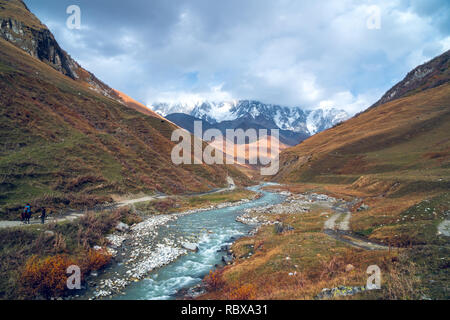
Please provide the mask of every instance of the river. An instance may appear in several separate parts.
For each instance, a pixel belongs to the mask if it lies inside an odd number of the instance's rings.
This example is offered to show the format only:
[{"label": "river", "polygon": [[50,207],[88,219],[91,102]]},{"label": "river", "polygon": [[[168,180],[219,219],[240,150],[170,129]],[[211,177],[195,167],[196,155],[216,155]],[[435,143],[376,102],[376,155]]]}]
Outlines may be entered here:
[{"label": "river", "polygon": [[223,245],[232,243],[233,238],[237,238],[247,235],[251,227],[236,221],[236,217],[248,208],[280,203],[285,199],[284,195],[261,190],[262,185],[248,188],[262,193],[262,197],[247,203],[235,206],[198,212],[180,217],[159,227],[158,236],[151,242],[165,241],[164,237],[187,238],[196,235],[199,252],[190,252],[180,257],[167,265],[152,271],[143,279],[132,283],[123,289],[121,293],[111,297],[113,299],[142,300],[168,300],[176,298],[176,294],[179,290],[192,287],[200,283],[204,277],[217,265],[221,264],[222,256],[226,254],[219,251]]}]

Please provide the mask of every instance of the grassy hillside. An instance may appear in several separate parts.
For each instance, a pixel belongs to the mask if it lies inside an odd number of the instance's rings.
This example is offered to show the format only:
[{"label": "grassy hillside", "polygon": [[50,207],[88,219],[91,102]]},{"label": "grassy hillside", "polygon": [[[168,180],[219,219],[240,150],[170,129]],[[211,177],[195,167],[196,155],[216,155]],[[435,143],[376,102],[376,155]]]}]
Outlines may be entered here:
[{"label": "grassy hillside", "polygon": [[[238,259],[235,264],[214,275],[215,282],[222,281],[221,285],[208,294],[206,298],[248,298],[275,299],[313,299],[324,289],[344,285],[354,286],[363,283],[367,266],[376,263],[383,271],[383,290],[349,297],[356,299],[448,299],[449,236],[447,227],[450,205],[450,85],[449,81],[450,51],[415,69],[371,108],[347,121],[308,139],[295,147],[284,150],[280,157],[280,171],[273,179],[284,184],[281,188],[297,193],[309,192],[322,193],[356,203],[350,210],[349,227],[343,235],[386,245],[390,250],[370,251],[350,249],[341,242],[322,234],[327,213],[322,210],[300,215],[286,215],[275,218],[294,227],[294,231],[284,235],[277,235],[271,227],[264,227],[255,237],[240,241],[234,246]],[[242,259],[238,256],[250,246],[253,254],[251,260],[244,254]],[[346,272],[345,267],[348,263],[354,266],[354,271]],[[296,277],[288,277],[294,271],[298,273]],[[289,263],[285,260],[288,253],[290,258]]]},{"label": "grassy hillside", "polygon": [[387,192],[391,187],[403,193],[417,189],[448,189],[450,185],[450,170],[449,166],[450,146],[450,84],[444,85],[381,105],[357,116],[340,125],[312,137],[301,144],[282,153],[280,162],[282,167],[274,180],[288,182],[355,183],[355,187],[366,187],[371,184],[378,183],[379,187]]},{"label": "grassy hillside", "polygon": [[4,19],[11,18],[17,21],[24,23],[28,25],[32,28],[39,29],[46,29],[45,25],[42,24],[34,15],[30,13],[27,7],[23,1],[17,0],[0,0],[0,18]]},{"label": "grassy hillside", "polygon": [[163,192],[172,193],[198,192],[226,185],[226,174],[234,175],[237,181],[247,180],[239,171],[231,167],[198,165],[194,166],[176,166],[172,164],[170,156],[174,143],[170,141],[171,133],[177,127],[165,120],[145,115],[125,106],[114,100],[99,94],[84,85],[65,76],[46,64],[32,57],[8,42],[0,39],[0,201],[1,210],[3,214],[14,209],[27,201],[36,200],[36,204],[47,203],[57,206],[88,205],[100,200],[97,196],[106,196],[113,193]]}]

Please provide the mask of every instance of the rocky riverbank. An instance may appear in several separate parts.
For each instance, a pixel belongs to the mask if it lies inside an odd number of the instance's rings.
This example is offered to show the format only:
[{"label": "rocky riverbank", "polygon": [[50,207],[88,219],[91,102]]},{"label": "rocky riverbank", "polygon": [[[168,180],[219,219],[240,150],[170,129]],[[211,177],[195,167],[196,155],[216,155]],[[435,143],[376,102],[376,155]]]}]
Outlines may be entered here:
[{"label": "rocky riverbank", "polygon": [[[323,207],[333,208],[338,203],[344,200],[338,199],[322,194],[311,193],[297,194],[292,194],[289,192],[283,191],[278,193],[288,197],[283,203],[250,209],[245,210],[243,214],[237,217],[236,221],[249,225],[254,226],[254,228],[250,233],[250,235],[255,235],[262,226],[271,225],[277,225],[280,223],[272,218],[274,217],[272,216],[284,214],[300,214],[308,212],[311,210],[311,206],[315,204],[319,204]],[[283,232],[285,228],[281,225],[282,231]]]},{"label": "rocky riverbank", "polygon": [[118,231],[107,236],[109,243],[107,247],[108,252],[113,256],[113,265],[108,268],[101,273],[95,273],[90,276],[88,280],[88,287],[85,294],[81,299],[100,299],[119,294],[129,285],[134,282],[139,281],[147,277],[150,272],[172,262],[182,255],[186,254],[190,251],[195,251],[196,245],[199,239],[196,236],[186,237],[179,236],[175,231],[169,229],[168,223],[186,215],[211,210],[241,205],[250,202],[250,199],[244,199],[237,202],[228,202],[210,206],[204,208],[186,211],[174,214],[160,215],[151,216],[127,230]]}]

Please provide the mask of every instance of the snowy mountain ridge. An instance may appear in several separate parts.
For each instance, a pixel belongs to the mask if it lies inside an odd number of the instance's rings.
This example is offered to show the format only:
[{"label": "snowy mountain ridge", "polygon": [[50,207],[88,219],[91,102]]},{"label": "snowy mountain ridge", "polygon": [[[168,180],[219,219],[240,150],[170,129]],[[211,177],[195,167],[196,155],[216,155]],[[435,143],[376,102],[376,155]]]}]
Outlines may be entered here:
[{"label": "snowy mountain ridge", "polygon": [[163,116],[167,116],[176,113],[184,113],[196,118],[201,119],[211,124],[216,124],[225,121],[231,121],[248,118],[254,120],[267,121],[273,121],[280,129],[309,135],[313,135],[329,128],[340,122],[347,120],[349,116],[345,111],[333,108],[321,108],[313,110],[304,110],[298,107],[291,108],[272,104],[266,104],[258,101],[250,100],[238,100],[240,101],[217,102],[202,101],[194,104],[174,103],[157,103],[152,105],[151,109]]}]

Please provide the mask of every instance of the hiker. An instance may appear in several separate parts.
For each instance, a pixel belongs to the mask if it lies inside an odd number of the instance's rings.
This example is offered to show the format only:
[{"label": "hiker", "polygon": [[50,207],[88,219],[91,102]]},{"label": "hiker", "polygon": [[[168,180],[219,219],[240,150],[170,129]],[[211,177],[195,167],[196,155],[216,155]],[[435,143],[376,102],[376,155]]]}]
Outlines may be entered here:
[{"label": "hiker", "polygon": [[44,224],[45,224],[46,212],[46,208],[42,208],[41,210],[41,214],[40,219],[41,217],[41,223]]},{"label": "hiker", "polygon": [[31,205],[28,203],[24,208],[24,214],[25,220],[25,224],[30,224],[31,212]]}]

